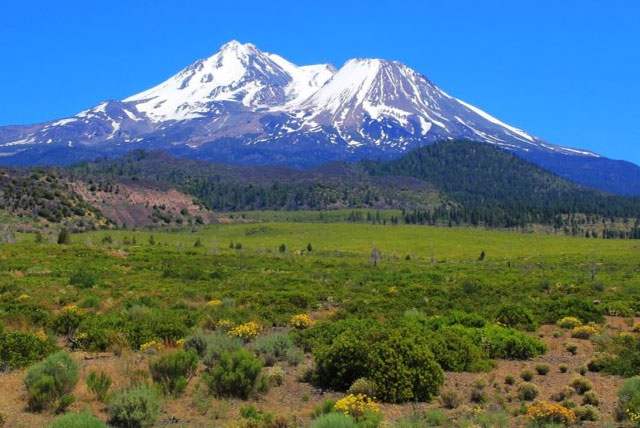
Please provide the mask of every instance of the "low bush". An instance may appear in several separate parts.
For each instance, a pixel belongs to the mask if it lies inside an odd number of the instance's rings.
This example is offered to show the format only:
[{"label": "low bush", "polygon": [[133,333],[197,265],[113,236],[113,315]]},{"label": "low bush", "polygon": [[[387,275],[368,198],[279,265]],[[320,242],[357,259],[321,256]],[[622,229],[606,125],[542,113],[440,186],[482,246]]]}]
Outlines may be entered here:
[{"label": "low bush", "polygon": [[242,348],[231,352],[226,352],[222,354],[217,365],[213,367],[205,377],[205,381],[212,392],[219,396],[235,397],[246,399],[252,394],[256,386],[256,381],[260,373],[264,363],[261,359],[257,358],[246,349]]},{"label": "low bush", "polygon": [[595,406],[595,407],[599,406],[600,402],[597,396],[592,392],[590,391],[585,393],[583,399],[582,404],[584,405],[588,405]]},{"label": "low bush", "polygon": [[523,369],[520,374],[521,379],[522,379],[527,382],[528,382],[534,379],[534,375],[533,371],[527,368],[528,369]]},{"label": "low bush", "polygon": [[616,362],[616,356],[607,352],[602,352],[596,354],[587,364],[588,370],[592,372],[599,372],[608,368],[612,367]]},{"label": "low bush", "polygon": [[206,350],[203,359],[203,363],[209,368],[215,366],[220,359],[222,354],[236,351],[242,348],[242,340],[238,338],[228,336],[228,335],[221,331],[217,331],[206,337]]},{"label": "low bush", "polygon": [[39,336],[29,333],[18,332],[4,333],[0,329],[0,371],[10,368],[23,368],[41,360],[55,350],[54,344],[44,336]]},{"label": "low bush", "polygon": [[512,375],[507,375],[505,378],[505,384],[510,385],[514,385],[516,382],[516,378]]},{"label": "low bush", "polygon": [[139,385],[121,391],[115,394],[110,401],[108,406],[109,422],[116,427],[127,428],[147,428],[153,425],[161,410],[161,398],[159,393],[154,388],[147,385]]},{"label": "low bush", "polygon": [[359,428],[354,419],[351,417],[342,413],[330,413],[320,416],[311,424],[310,428]]},{"label": "low bush", "polygon": [[576,327],[571,330],[571,337],[577,339],[586,340],[595,335],[599,333],[599,330],[595,327],[591,325],[584,325],[582,326]]},{"label": "low bush", "polygon": [[486,365],[482,363],[486,358],[480,348],[473,343],[469,337],[458,334],[455,330],[446,327],[440,329],[431,337],[429,345],[436,360],[445,371],[463,372],[464,371],[476,371]]},{"label": "low bush", "polygon": [[580,421],[596,421],[600,419],[600,413],[597,408],[591,405],[584,405],[577,407],[573,410],[577,420]]},{"label": "low bush", "polygon": [[236,337],[246,341],[253,339],[258,336],[262,328],[261,325],[254,321],[251,321],[240,325],[229,330],[228,334],[233,337]]},{"label": "low bush", "polygon": [[97,275],[90,270],[86,269],[80,269],[71,274],[68,284],[80,288],[89,288],[93,286],[97,283]]},{"label": "low bush", "polygon": [[571,329],[582,326],[582,321],[579,319],[575,317],[568,316],[560,319],[556,322],[556,325],[561,328],[566,329]]},{"label": "low bush", "polygon": [[333,408],[334,411],[344,413],[356,418],[362,416],[367,412],[379,412],[379,406],[371,398],[361,394],[356,395],[352,394],[349,394],[336,402]]},{"label": "low bush", "polygon": [[455,409],[461,404],[461,400],[458,395],[455,391],[450,390],[441,392],[439,399],[442,406],[447,409]]},{"label": "low bush", "polygon": [[105,372],[101,371],[99,372],[91,371],[87,377],[86,382],[88,390],[94,394],[98,400],[104,402],[106,398],[112,383],[112,380]]},{"label": "low bush", "polygon": [[332,412],[335,405],[335,401],[331,399],[325,399],[321,405],[315,407],[312,413],[312,417],[315,419],[322,415],[327,414]]},{"label": "low bush", "polygon": [[300,349],[295,347],[290,349],[286,352],[284,359],[288,362],[287,363],[293,366],[296,366],[300,364],[304,361],[304,352]]},{"label": "low bush", "polygon": [[538,396],[539,392],[537,386],[531,383],[527,382],[523,382],[517,387],[518,397],[523,401],[532,401]]},{"label": "low bush", "polygon": [[560,424],[566,426],[572,425],[576,420],[575,414],[570,410],[563,406],[557,404],[542,402],[531,405],[527,408],[527,417],[539,424]]},{"label": "low bush", "polygon": [[55,419],[47,428],[108,428],[108,425],[93,416],[90,413],[85,412],[81,413],[68,413]]},{"label": "low bush", "polygon": [[577,353],[578,348],[577,344],[573,343],[568,343],[565,345],[565,349],[570,353],[573,355],[576,355]]},{"label": "low bush", "polygon": [[275,367],[270,367],[265,370],[265,375],[271,386],[279,386],[283,384],[285,378],[285,374],[284,370],[280,367],[274,366]]},{"label": "low bush", "polygon": [[522,305],[517,303],[507,303],[509,304],[504,304],[498,308],[495,318],[497,323],[506,327],[514,328],[519,330],[534,331],[538,329],[538,324],[533,314],[529,309]]},{"label": "low bush", "polygon": [[375,398],[375,385],[371,382],[364,378],[358,378],[351,386],[347,392],[353,395],[363,395],[371,398]]},{"label": "low bush", "polygon": [[480,328],[467,328],[455,327],[456,331],[471,338],[472,342],[484,350],[486,357],[494,359],[520,359],[524,360],[532,358],[542,354],[546,352],[546,346],[539,340],[523,332],[514,329],[501,327],[493,325]]},{"label": "low bush", "polygon": [[568,366],[565,364],[561,364],[560,363],[559,368],[560,373],[567,373],[568,371]]},{"label": "low bush", "polygon": [[154,359],[149,362],[149,371],[154,382],[158,383],[162,388],[165,394],[170,394],[177,396],[181,394],[187,386],[188,382],[195,374],[198,364],[198,356],[195,350],[177,350]]},{"label": "low bush", "polygon": [[78,366],[68,353],[64,351],[60,351],[51,355],[41,362],[30,367],[24,380],[27,391],[29,409],[36,411],[40,411],[46,409],[51,409],[56,412],[62,412],[75,400],[71,393],[78,380]]},{"label": "low bush", "polygon": [[620,420],[631,420],[636,426],[640,426],[640,376],[636,376],[626,380],[618,392],[618,407],[616,411],[617,418]]},{"label": "low bush", "polygon": [[589,380],[585,378],[580,376],[576,376],[570,380],[569,385],[572,388],[579,394],[581,395],[588,391],[592,390],[592,384]]},{"label": "low bush", "polygon": [[264,356],[269,355],[273,356],[276,359],[281,361],[286,359],[287,353],[294,349],[294,345],[292,340],[286,333],[280,332],[271,333],[257,337],[253,346],[254,350],[259,354]]},{"label": "low bush", "polygon": [[542,363],[537,363],[535,367],[536,372],[540,375],[543,376],[548,374],[550,370],[550,366],[548,364]]},{"label": "low bush", "polygon": [[559,391],[551,395],[551,399],[554,401],[559,402],[563,402],[567,400],[572,397],[575,393],[575,390],[569,386],[565,386]]}]

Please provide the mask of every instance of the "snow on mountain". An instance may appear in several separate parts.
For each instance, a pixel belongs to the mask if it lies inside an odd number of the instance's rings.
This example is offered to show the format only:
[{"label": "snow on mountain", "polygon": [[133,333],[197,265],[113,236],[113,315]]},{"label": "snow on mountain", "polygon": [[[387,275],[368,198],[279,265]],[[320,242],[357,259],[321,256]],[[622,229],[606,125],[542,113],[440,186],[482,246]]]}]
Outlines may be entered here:
[{"label": "snow on mountain", "polygon": [[144,113],[153,121],[181,120],[199,118],[216,111],[223,102],[234,102],[250,110],[280,106],[290,103],[294,103],[302,97],[306,97],[322,85],[335,71],[330,65],[321,65],[298,67],[276,55],[263,53],[252,44],[241,44],[235,40],[224,45],[215,55],[196,62],[161,84],[124,100],[135,105],[138,111]]},{"label": "snow on mountain", "polygon": [[[494,144],[562,174],[565,168],[581,168],[583,176],[595,170],[589,159],[604,159],[591,152],[554,145],[501,121],[485,112],[444,92],[422,74],[399,62],[379,59],[350,59],[338,71],[330,64],[298,66],[278,55],[263,52],[252,44],[231,41],[210,57],[199,60],[158,85],[120,101],[107,101],[71,117],[36,125],[0,127],[0,164],[59,163],[94,157],[99,154],[117,155],[133,148],[159,148],[181,155],[210,160],[251,164],[281,164],[303,167],[313,166],[332,160],[353,160],[365,158],[390,158],[422,145],[445,139],[471,139]],[[617,176],[619,164],[606,166]],[[48,155],[47,149],[56,147],[54,154]],[[563,176],[572,178],[571,170]]]}]

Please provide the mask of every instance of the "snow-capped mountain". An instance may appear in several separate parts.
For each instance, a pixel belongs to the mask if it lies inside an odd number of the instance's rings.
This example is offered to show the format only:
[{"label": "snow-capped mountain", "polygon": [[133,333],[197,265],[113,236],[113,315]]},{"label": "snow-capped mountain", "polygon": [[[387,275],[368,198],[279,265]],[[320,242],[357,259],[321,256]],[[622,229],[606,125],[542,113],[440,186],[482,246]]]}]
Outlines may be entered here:
[{"label": "snow-capped mountain", "polygon": [[[393,157],[419,146],[444,139],[471,139],[501,146],[575,181],[613,191],[640,193],[640,168],[630,164],[619,164],[591,152],[554,145],[504,123],[479,109],[444,92],[421,74],[398,62],[378,59],[350,59],[338,70],[329,64],[298,66],[277,55],[263,52],[253,45],[230,41],[211,57],[196,61],[159,85],[119,101],[107,101],[71,117],[37,125],[0,127],[0,162],[4,164],[61,164],[102,155],[114,155],[135,148],[161,148],[177,154],[201,159],[250,164],[282,164],[301,167],[318,165],[327,161]],[[637,184],[637,192],[629,192],[629,186]]]}]

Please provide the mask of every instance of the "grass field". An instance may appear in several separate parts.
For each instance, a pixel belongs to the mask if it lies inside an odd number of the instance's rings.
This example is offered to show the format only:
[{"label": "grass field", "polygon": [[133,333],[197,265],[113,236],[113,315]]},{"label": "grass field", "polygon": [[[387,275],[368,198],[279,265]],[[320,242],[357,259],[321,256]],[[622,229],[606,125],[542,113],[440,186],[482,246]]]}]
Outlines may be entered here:
[{"label": "grass field", "polygon": [[[250,321],[259,322],[264,332],[286,330],[291,316],[305,312],[322,325],[346,318],[373,319],[386,325],[404,319],[411,310],[426,317],[446,316],[457,310],[492,322],[502,304],[523,305],[540,324],[554,324],[561,316],[574,315],[586,321],[595,320],[611,335],[630,330],[640,309],[640,244],[632,240],[605,240],[465,228],[314,222],[287,222],[276,214],[264,215],[280,221],[227,223],[173,231],[95,231],[73,235],[71,244],[35,243],[33,234],[19,234],[17,243],[0,246],[0,315],[8,331],[44,331],[64,348],[69,307],[79,308],[79,319],[73,321],[84,351],[112,350],[113,342],[104,338],[115,332],[122,335],[136,356],[141,346],[153,340],[165,340],[170,348],[198,328],[214,328],[224,320],[238,325]],[[550,325],[534,335],[543,336],[549,352],[539,360],[554,365],[566,362],[576,367],[592,356],[597,346],[586,340],[576,357],[567,356],[563,347],[569,336],[557,336]],[[321,404],[321,397],[302,402],[295,396],[312,391],[291,378],[286,383],[289,411],[308,419],[311,404]],[[447,373],[445,387],[453,389],[458,382],[471,389],[476,373]],[[524,362],[500,361],[488,378],[516,374]],[[43,420],[21,410],[3,408],[0,400],[0,410],[25,426]],[[614,397],[621,380],[599,375],[591,379],[605,393]],[[383,408],[390,421],[407,416],[412,411],[409,405]],[[282,412],[282,407],[269,395],[254,402],[269,411]],[[116,367],[124,362],[116,354],[108,370],[121,385],[127,378]],[[541,393],[548,397],[568,379],[551,377]],[[603,420],[611,421],[616,400],[605,400]],[[170,399],[165,406],[184,416],[186,410]],[[190,426],[209,426],[209,422],[196,418]],[[286,368],[287,376],[296,378],[296,368]],[[492,398],[484,409],[498,411]],[[93,410],[104,418],[104,412],[89,401]],[[149,356],[142,354],[136,364],[146,362]],[[629,320],[627,325],[615,320],[622,316]],[[519,403],[501,409],[510,413]],[[6,381],[19,381],[15,372]],[[239,416],[227,415],[229,424]],[[233,402],[234,412],[243,402]],[[312,361],[315,355],[307,354],[306,359]],[[509,391],[498,391],[507,398]]]}]

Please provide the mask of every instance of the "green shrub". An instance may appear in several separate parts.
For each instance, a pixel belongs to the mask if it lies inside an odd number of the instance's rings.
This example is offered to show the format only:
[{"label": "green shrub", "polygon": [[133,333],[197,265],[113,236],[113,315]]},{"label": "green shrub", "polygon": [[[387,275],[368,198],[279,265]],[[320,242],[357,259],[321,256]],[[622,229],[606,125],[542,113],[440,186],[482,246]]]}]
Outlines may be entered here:
[{"label": "green shrub", "polygon": [[[640,415],[640,376],[635,376],[625,381],[618,393],[618,407],[616,411],[616,415],[619,420],[632,419],[636,418],[636,415]],[[636,426],[640,426],[637,420],[635,422]]]},{"label": "green shrub", "polygon": [[591,405],[583,405],[585,406],[580,406],[573,409],[575,416],[578,421],[596,421],[600,419],[600,413],[597,408]]},{"label": "green shrub", "polygon": [[195,374],[198,364],[198,357],[195,350],[177,350],[154,359],[149,362],[149,371],[154,382],[158,383],[166,394],[180,395],[186,387],[189,381]]},{"label": "green shrub", "polygon": [[588,405],[595,406],[595,407],[599,406],[600,402],[597,396],[593,392],[589,391],[584,394],[582,405]]},{"label": "green shrub", "polygon": [[223,353],[230,353],[241,349],[243,344],[242,340],[236,337],[232,337],[221,331],[217,331],[207,337],[207,344],[204,358],[203,359],[203,363],[209,368],[213,367],[218,363]]},{"label": "green shrub", "polygon": [[295,347],[288,350],[287,351],[284,358],[287,362],[289,364],[293,366],[296,366],[300,364],[304,361],[304,352],[300,349]]},{"label": "green shrub", "polygon": [[520,359],[524,360],[532,358],[542,354],[546,352],[546,346],[537,339],[517,330],[492,325],[481,328],[470,328],[454,327],[459,334],[467,336],[471,338],[472,342],[484,350],[486,357],[494,359]]},{"label": "green shrub", "polygon": [[327,414],[332,412],[334,408],[336,402],[334,400],[330,399],[325,399],[321,405],[315,407],[312,413],[312,417],[315,419],[322,415]]},{"label": "green shrub", "polygon": [[532,312],[521,304],[515,303],[508,303],[500,306],[497,311],[495,319],[497,323],[504,326],[520,330],[533,331],[537,330],[538,324]]},{"label": "green shrub", "polygon": [[259,336],[255,340],[253,347],[256,352],[261,355],[270,355],[281,361],[286,359],[287,352],[288,352],[294,348],[293,342],[287,333],[280,332],[276,332]]},{"label": "green shrub", "polygon": [[373,398],[375,397],[375,385],[371,382],[364,378],[358,378],[351,386],[347,392],[350,394],[357,395],[361,394],[368,397]]},{"label": "green shrub", "polygon": [[536,363],[535,369],[538,374],[543,376],[548,374],[550,370],[550,366],[548,364],[542,363],[538,363],[537,365]]},{"label": "green shrub", "polygon": [[50,340],[41,338],[33,334],[20,332],[4,333],[0,330],[0,371],[10,368],[22,368],[41,360],[55,350],[55,346]]},{"label": "green shrub", "polygon": [[112,383],[112,380],[105,372],[101,371],[98,373],[92,370],[87,377],[86,382],[89,391],[95,394],[98,400],[104,402],[106,398]]},{"label": "green shrub", "polygon": [[317,353],[316,360],[318,381],[323,386],[343,391],[349,388],[354,381],[363,377],[368,379],[376,385],[378,398],[384,401],[397,403],[412,400],[427,401],[434,397],[443,383],[443,373],[424,338],[405,330],[385,329],[355,329],[346,331],[336,338],[331,345]]},{"label": "green shrub", "polygon": [[430,339],[429,345],[433,353],[436,360],[445,371],[453,371],[457,372],[472,371],[483,366],[482,362],[486,359],[483,354],[480,348],[473,343],[467,336],[460,335],[454,330],[446,327],[437,331]]},{"label": "green shrub", "polygon": [[514,385],[516,381],[516,378],[512,375],[507,375],[505,378],[505,384],[510,385]]},{"label": "green shrub", "polygon": [[264,364],[263,360],[257,358],[244,348],[230,352],[226,352],[222,354],[217,365],[211,369],[205,379],[210,391],[220,396],[236,397],[246,399],[252,394],[256,386],[256,381]]},{"label": "green shrub", "polygon": [[594,372],[599,372],[608,368],[612,367],[616,362],[616,356],[607,352],[602,352],[597,354],[587,363],[587,367],[589,371]]},{"label": "green shrub", "polygon": [[608,361],[604,369],[606,373],[619,375],[624,377],[628,377],[640,375],[640,339],[629,335],[615,337],[611,346],[616,357]]},{"label": "green shrub", "polygon": [[559,368],[560,373],[567,373],[568,371],[568,366],[565,364],[561,364],[560,363]]},{"label": "green shrub", "polygon": [[518,397],[523,401],[531,401],[535,399],[538,395],[539,391],[536,385],[528,382],[523,382],[517,387]]},{"label": "green shrub", "polygon": [[285,374],[284,370],[280,367],[274,366],[275,367],[270,367],[265,370],[265,375],[270,385],[275,386],[279,386],[283,384],[285,378]]},{"label": "green shrub", "polygon": [[576,376],[571,379],[569,383],[569,386],[574,389],[577,393],[581,395],[588,391],[592,390],[592,384],[589,380],[585,378],[580,376]]},{"label": "green shrub", "polygon": [[184,345],[184,350],[189,350],[193,349],[197,353],[200,358],[204,358],[207,350],[208,342],[209,335],[202,330],[198,330],[186,338]]},{"label": "green shrub", "polygon": [[470,401],[477,404],[483,404],[487,402],[489,398],[487,394],[482,389],[476,388],[472,388],[471,390],[470,397]]},{"label": "green shrub", "polygon": [[528,369],[523,369],[520,374],[520,376],[524,381],[528,382],[534,379],[534,374],[531,370],[527,368]]},{"label": "green shrub", "polygon": [[89,270],[85,268],[79,269],[72,274],[69,279],[69,284],[76,287],[81,288],[89,288],[93,286],[97,283],[97,278],[96,274]]},{"label": "green shrub", "polygon": [[442,406],[447,409],[455,409],[461,404],[461,400],[458,395],[455,391],[450,390],[441,392],[439,399]]},{"label": "green shrub", "polygon": [[577,344],[573,343],[568,343],[565,345],[565,349],[573,355],[576,355],[577,353],[578,348]]},{"label": "green shrub", "polygon": [[551,399],[554,401],[559,402],[563,402],[574,396],[575,392],[575,390],[569,386],[565,386],[559,391],[551,395]]},{"label": "green shrub", "polygon": [[24,381],[27,389],[28,401],[28,407],[34,411],[40,411],[46,409],[51,409],[57,412],[62,412],[75,400],[71,393],[78,380],[78,366],[68,353],[64,351],[60,351],[51,355],[41,362],[30,367]]},{"label": "green shrub", "polygon": [[311,424],[310,428],[359,428],[355,421],[349,416],[342,413],[330,413],[320,416]]},{"label": "green shrub", "polygon": [[120,391],[113,396],[108,405],[109,423],[117,427],[126,428],[144,428],[151,427],[154,423],[161,410],[161,398],[158,392],[154,388],[147,385],[140,385]]},{"label": "green shrub", "polygon": [[604,320],[603,309],[594,303],[592,299],[577,297],[564,297],[544,302],[537,307],[540,318],[544,323],[551,324],[565,317],[575,317],[585,323],[592,322],[600,323]]},{"label": "green shrub", "polygon": [[84,413],[68,413],[55,419],[47,428],[108,428],[108,425],[88,413],[82,412]]}]

